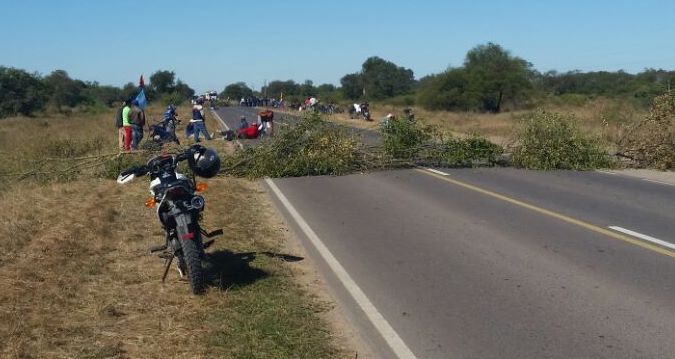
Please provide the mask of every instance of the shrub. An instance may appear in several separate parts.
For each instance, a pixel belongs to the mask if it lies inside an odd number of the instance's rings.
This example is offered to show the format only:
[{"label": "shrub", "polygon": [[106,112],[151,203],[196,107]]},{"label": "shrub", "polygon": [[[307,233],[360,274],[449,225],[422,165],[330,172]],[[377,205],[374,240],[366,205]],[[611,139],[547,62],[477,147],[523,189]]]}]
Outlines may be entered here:
[{"label": "shrub", "polygon": [[634,165],[638,167],[648,167],[662,169],[672,168],[675,161],[675,92],[669,92],[655,98],[649,113],[644,120],[629,129],[625,136],[619,142],[619,154],[632,160]]},{"label": "shrub", "polygon": [[551,112],[540,111],[529,115],[521,122],[516,131],[515,140],[516,145],[512,154],[512,162],[517,166],[533,169],[565,169],[584,170],[611,166],[612,161],[601,145],[599,139],[592,137],[581,132],[573,117]]}]

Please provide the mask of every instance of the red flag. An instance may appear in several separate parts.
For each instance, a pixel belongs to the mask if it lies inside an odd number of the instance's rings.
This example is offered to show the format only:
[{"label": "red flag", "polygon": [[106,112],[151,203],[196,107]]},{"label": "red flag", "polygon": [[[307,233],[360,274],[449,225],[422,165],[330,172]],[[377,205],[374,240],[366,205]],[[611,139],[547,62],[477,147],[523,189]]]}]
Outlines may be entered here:
[{"label": "red flag", "polygon": [[144,88],[144,79],[142,74],[140,77],[139,83],[139,87],[141,88]]}]

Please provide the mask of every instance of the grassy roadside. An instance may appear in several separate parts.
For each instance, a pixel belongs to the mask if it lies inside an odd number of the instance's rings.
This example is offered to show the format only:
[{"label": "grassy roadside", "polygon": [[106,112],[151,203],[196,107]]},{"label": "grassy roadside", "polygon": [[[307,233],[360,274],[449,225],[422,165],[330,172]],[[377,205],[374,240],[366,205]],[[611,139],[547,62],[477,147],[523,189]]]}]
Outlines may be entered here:
[{"label": "grassy roadside", "polygon": [[[416,117],[420,123],[432,126],[442,133],[459,137],[463,137],[472,134],[478,134],[484,136],[496,144],[507,146],[511,144],[515,126],[523,119],[531,114],[533,110],[507,111],[497,114],[489,113],[463,112],[429,111],[414,106]],[[647,109],[639,109],[627,102],[614,99],[597,98],[579,103],[569,104],[552,102],[542,105],[542,109],[551,112],[558,112],[562,114],[574,116],[583,130],[599,137],[606,141],[614,143],[626,132],[627,127],[640,121],[647,113]],[[328,115],[326,119],[345,125],[360,128],[375,130],[379,127],[380,120],[390,112],[399,116],[403,114],[404,107],[378,103],[371,103],[370,109],[373,121],[369,122],[359,119],[350,119],[348,113]],[[283,113],[298,114],[297,111],[286,109]],[[346,112],[347,107],[343,106]]]},{"label": "grassy roadside", "polygon": [[[162,242],[161,231],[153,211],[143,207],[148,183],[142,178],[123,187],[108,179],[93,178],[84,172],[72,178],[56,178],[40,182],[27,178],[18,182],[7,182],[0,194],[3,210],[0,214],[0,249],[4,254],[0,260],[0,333],[5,339],[0,345],[0,357],[17,358],[44,357],[67,358],[156,358],[169,356],[180,358],[338,358],[350,356],[331,330],[325,318],[332,305],[294,279],[300,264],[289,260],[295,253],[285,253],[285,231],[270,219],[271,208],[259,183],[242,179],[218,178],[206,181],[210,188],[204,193],[207,205],[203,222],[206,228],[224,228],[225,232],[209,250],[211,254],[207,269],[210,288],[205,296],[194,297],[172,268],[165,284],[160,283],[164,262],[147,252],[148,246]],[[17,148],[27,153],[34,150],[36,157],[53,142],[68,139],[77,143],[89,141],[92,136],[100,136],[100,152],[116,151],[116,131],[112,125],[112,113],[93,117],[41,119],[14,119],[0,123],[0,152],[13,153]],[[224,151],[224,140],[209,142]],[[51,128],[49,135],[39,131],[42,127]],[[21,170],[23,165],[15,164],[14,170]]]}]

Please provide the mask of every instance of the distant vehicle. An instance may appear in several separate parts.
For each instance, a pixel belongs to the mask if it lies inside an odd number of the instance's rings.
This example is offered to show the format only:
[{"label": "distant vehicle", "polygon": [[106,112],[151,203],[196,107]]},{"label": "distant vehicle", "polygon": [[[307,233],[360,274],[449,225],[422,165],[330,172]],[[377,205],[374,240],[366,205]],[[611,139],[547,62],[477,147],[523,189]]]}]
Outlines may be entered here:
[{"label": "distant vehicle", "polygon": [[206,92],[203,96],[206,100],[217,100],[218,95],[216,91],[208,91],[210,92]]}]

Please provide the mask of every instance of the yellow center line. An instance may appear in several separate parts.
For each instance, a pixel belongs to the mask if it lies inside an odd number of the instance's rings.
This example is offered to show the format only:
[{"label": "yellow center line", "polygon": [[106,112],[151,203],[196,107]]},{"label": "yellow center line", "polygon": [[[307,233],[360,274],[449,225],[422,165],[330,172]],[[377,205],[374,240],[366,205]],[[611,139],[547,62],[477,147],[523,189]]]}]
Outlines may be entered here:
[{"label": "yellow center line", "polygon": [[666,249],[662,247],[638,240],[628,236],[618,233],[609,230],[559,213],[536,206],[504,195],[494,192],[454,179],[431,172],[424,169],[416,168],[415,170],[422,173],[467,189],[487,195],[507,202],[563,221],[572,224],[582,227],[591,231],[647,249],[670,257],[675,258],[675,252]]}]

